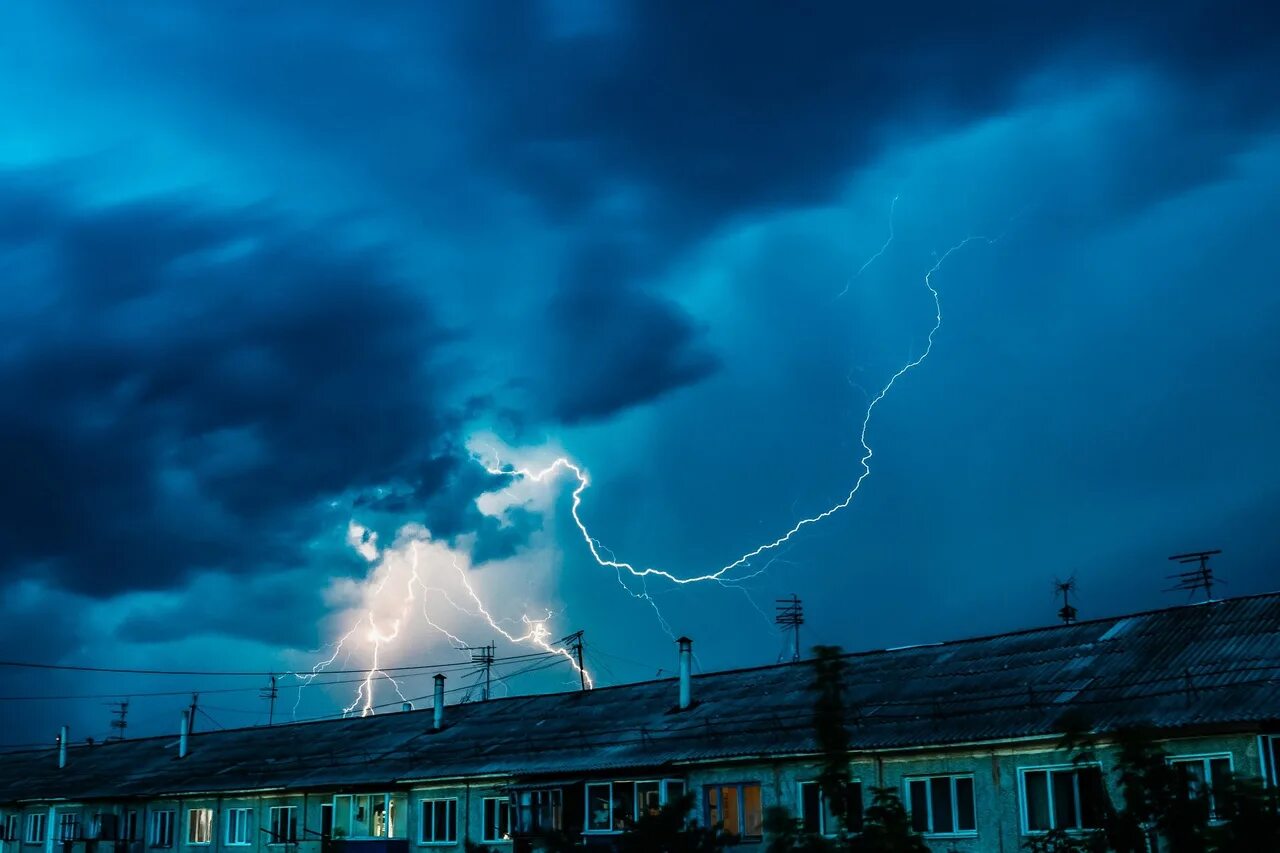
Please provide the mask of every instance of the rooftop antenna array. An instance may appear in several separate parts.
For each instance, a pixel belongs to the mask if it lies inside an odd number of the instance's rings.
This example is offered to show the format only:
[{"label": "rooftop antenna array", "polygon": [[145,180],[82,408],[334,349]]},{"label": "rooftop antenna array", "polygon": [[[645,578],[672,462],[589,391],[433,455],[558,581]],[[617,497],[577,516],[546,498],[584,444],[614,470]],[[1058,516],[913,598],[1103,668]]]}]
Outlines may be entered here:
[{"label": "rooftop antenna array", "polygon": [[575,657],[580,678],[580,689],[584,691],[588,689],[586,682],[586,674],[584,666],[584,630],[579,630],[561,640],[559,644],[567,644],[570,651]]},{"label": "rooftop antenna array", "polygon": [[107,740],[124,740],[127,727],[127,716],[129,705],[129,699],[111,703],[113,719],[110,722],[110,727],[111,733]]},{"label": "rooftop antenna array", "polygon": [[484,683],[482,698],[487,701],[491,696],[491,672],[495,657],[496,648],[495,643],[483,646],[470,648],[472,662],[480,667],[483,673]]},{"label": "rooftop antenna array", "polygon": [[1074,576],[1064,581],[1054,579],[1055,595],[1061,595],[1063,604],[1058,611],[1058,616],[1064,624],[1073,624],[1077,619],[1078,610],[1070,602],[1070,594],[1076,590],[1076,581]]},{"label": "rooftop antenna array", "polygon": [[800,627],[804,622],[802,602],[794,593],[790,598],[776,599],[776,607],[775,622],[783,632],[790,631],[792,635],[791,648],[791,662],[798,662],[800,658]]},{"label": "rooftop antenna array", "polygon": [[1209,565],[1209,558],[1222,552],[1220,548],[1212,550],[1174,555],[1167,559],[1183,564],[1198,564],[1196,568],[1165,576],[1169,579],[1178,581],[1175,585],[1164,591],[1189,591],[1192,597],[1203,588],[1206,602],[1213,600],[1212,589],[1215,584],[1223,584],[1227,582],[1215,578],[1212,569]]}]

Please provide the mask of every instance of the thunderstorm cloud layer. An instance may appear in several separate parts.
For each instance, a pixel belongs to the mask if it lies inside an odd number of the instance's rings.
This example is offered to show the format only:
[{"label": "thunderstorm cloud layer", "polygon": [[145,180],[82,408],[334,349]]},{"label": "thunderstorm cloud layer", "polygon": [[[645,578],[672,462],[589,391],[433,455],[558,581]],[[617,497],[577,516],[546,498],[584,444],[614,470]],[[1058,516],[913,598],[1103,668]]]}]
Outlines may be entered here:
[{"label": "thunderstorm cloud layer", "polygon": [[[767,619],[774,598],[794,592],[806,599],[808,641],[877,648],[1046,623],[1053,577],[1077,576],[1083,617],[1163,605],[1167,554],[1220,546],[1231,594],[1271,588],[1280,500],[1280,291],[1273,285],[1280,217],[1280,22],[1259,3],[1152,5],[1147,14],[1091,3],[1009,10],[1002,3],[810,10],[548,2],[384,10],[284,2],[268,8],[6,4],[0,12],[0,463],[0,639],[9,659],[306,672],[392,586],[447,632],[416,620],[386,651],[393,666],[468,658],[452,646],[494,640],[461,581],[473,582],[502,629],[517,634],[542,617],[556,638],[582,628],[600,682],[651,677],[673,658],[666,627],[693,636],[706,668],[773,662],[780,644]],[[541,466],[563,453],[590,473],[580,513],[609,555],[686,577],[712,571],[842,499],[860,472],[859,428],[869,402],[894,372],[921,354],[935,315],[922,277],[948,248],[975,234],[1000,237],[950,257],[935,277],[945,318],[933,354],[879,405],[868,433],[874,469],[852,506],[753,562],[740,586],[636,583],[594,563],[570,515],[571,476],[538,486],[488,473],[478,459]],[[149,682],[17,674],[12,695],[145,691]],[[48,708],[7,703],[13,742],[46,736]],[[227,725],[255,721],[259,705],[237,693],[208,703]],[[176,698],[139,703],[137,729],[171,726]],[[79,733],[106,729],[103,709],[89,702],[65,711]],[[352,698],[348,685],[301,700],[300,713],[324,713]],[[554,670],[512,690],[561,687],[573,673]]]}]

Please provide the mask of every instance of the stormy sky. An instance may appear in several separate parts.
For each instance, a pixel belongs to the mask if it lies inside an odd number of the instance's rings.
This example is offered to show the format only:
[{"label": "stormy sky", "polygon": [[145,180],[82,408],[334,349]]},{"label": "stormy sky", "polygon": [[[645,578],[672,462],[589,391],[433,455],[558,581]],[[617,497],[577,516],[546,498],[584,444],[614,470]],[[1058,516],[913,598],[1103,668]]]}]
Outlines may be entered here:
[{"label": "stormy sky", "polygon": [[[545,618],[554,636],[585,630],[589,666],[601,684],[651,677],[675,660],[669,630],[691,635],[704,670],[775,662],[782,642],[770,624],[774,598],[796,592],[806,603],[805,642],[874,649],[1051,623],[1053,579],[1076,576],[1084,618],[1185,602],[1165,589],[1168,554],[1219,546],[1226,595],[1272,590],[1280,535],[1280,292],[1272,276],[1280,260],[1280,19],[1259,3],[702,4],[549,0],[519,4],[6,3],[0,10],[0,640],[4,659],[121,668],[309,670],[365,610],[389,558],[429,542],[436,573],[462,566],[501,625],[518,633],[523,615]],[[109,696],[134,696],[130,733],[172,729],[185,690],[244,688],[245,681],[7,669],[0,705],[9,746],[46,740],[63,720],[81,737],[106,734]],[[872,472],[850,506],[713,584],[638,583],[594,563],[569,513],[570,477],[530,492],[486,472],[475,456],[543,460],[562,452],[591,472],[580,515],[609,555],[685,577],[713,571],[844,498],[859,472],[865,407],[895,371],[922,355],[935,316],[924,274],[966,237],[932,277],[943,311],[932,352],[877,405],[868,433]],[[383,666],[469,659],[419,623],[386,646]],[[206,699],[209,726],[261,722],[264,705],[247,689]],[[347,684],[303,694],[301,713],[330,714],[351,698]],[[513,693],[576,683],[563,668],[502,686]],[[460,640],[482,645],[496,636],[478,619],[453,619]],[[363,645],[333,664],[368,665]]]}]

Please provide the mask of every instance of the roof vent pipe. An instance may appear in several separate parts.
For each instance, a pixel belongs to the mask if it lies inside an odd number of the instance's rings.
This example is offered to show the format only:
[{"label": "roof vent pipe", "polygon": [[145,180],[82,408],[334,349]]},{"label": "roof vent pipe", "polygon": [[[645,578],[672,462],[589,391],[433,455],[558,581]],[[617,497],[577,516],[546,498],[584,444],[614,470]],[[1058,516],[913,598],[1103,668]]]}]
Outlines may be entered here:
[{"label": "roof vent pipe", "polygon": [[682,636],[677,641],[679,645],[679,710],[687,710],[692,704],[691,689],[692,640],[687,637]]},{"label": "roof vent pipe", "polygon": [[67,755],[69,730],[67,725],[61,725],[58,742],[59,746],[58,755],[58,768],[65,768],[67,762]]},{"label": "roof vent pipe", "polygon": [[414,710],[414,706],[412,702],[406,701],[402,703],[402,711],[407,712]]},{"label": "roof vent pipe", "polygon": [[189,744],[190,714],[189,709],[184,709],[181,714],[180,721],[179,744],[179,749],[178,758],[185,758],[188,753]]},{"label": "roof vent pipe", "polygon": [[434,677],[434,712],[433,729],[438,731],[443,728],[444,706],[444,695],[445,675],[437,673]]}]

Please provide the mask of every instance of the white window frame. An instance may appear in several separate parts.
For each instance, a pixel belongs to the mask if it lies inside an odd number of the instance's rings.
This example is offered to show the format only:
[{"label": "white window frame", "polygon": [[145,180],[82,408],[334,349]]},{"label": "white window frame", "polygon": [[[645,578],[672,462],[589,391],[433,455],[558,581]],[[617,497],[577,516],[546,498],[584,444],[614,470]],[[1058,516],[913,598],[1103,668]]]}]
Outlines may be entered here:
[{"label": "white window frame", "polygon": [[59,809],[56,813],[57,821],[56,825],[57,831],[55,838],[56,842],[62,842],[80,840],[82,833],[82,816],[80,812],[71,810],[63,811]]},{"label": "white window frame", "polygon": [[[338,794],[333,796],[333,830],[339,829],[339,800],[346,800],[348,805],[346,813],[347,819],[346,826],[349,831],[344,840],[365,840],[373,838],[383,838],[394,839],[402,837],[395,835],[395,796],[392,792],[380,793]],[[377,797],[381,797],[386,818],[386,834],[381,836],[373,834],[374,825],[373,812]],[[357,821],[358,806],[367,805],[369,812],[363,824],[370,830],[368,834],[356,834],[354,831]]]},{"label": "white window frame", "polygon": [[1216,815],[1216,806],[1211,769],[1211,760],[1227,759],[1229,772],[1234,774],[1235,770],[1234,759],[1234,754],[1229,751],[1189,754],[1185,755],[1166,755],[1166,762],[1171,766],[1177,764],[1201,764],[1210,812],[1210,823],[1220,823]]},{"label": "white window frame", "polygon": [[[509,797],[501,796],[482,798],[481,823],[481,841],[485,843],[511,843],[512,837],[511,803]],[[506,823],[507,837],[491,837],[491,832],[496,835],[502,824],[501,815],[505,806],[507,816]],[[491,826],[485,818],[485,813],[489,802],[494,802],[494,816],[497,826]]]},{"label": "white window frame", "polygon": [[[1098,827],[1080,827],[1076,828],[1058,827],[1053,794],[1052,773],[1058,771],[1071,771],[1086,768],[1096,768],[1102,774],[1102,766],[1099,761],[1088,762],[1029,766],[1018,768],[1018,797],[1020,817],[1020,828],[1023,836],[1032,837],[1044,835],[1055,830],[1059,830],[1074,835],[1082,835],[1099,831]],[[1045,772],[1048,789],[1048,806],[1051,828],[1047,830],[1033,830],[1029,829],[1025,775],[1029,772]],[[1077,812],[1081,810],[1082,802],[1078,775],[1074,786]],[[1106,780],[1104,774],[1102,781],[1105,789]]]},{"label": "white window frame", "polygon": [[[213,808],[204,807],[192,807],[187,810],[187,825],[186,840],[187,846],[204,847],[211,846],[215,832]],[[204,840],[197,840],[197,825],[195,821],[197,814],[201,817],[199,828],[205,831],[198,834],[204,836]]]},{"label": "white window frame", "polygon": [[172,809],[161,809],[152,813],[150,833],[150,847],[162,849],[171,849],[176,839],[175,835],[176,812]]},{"label": "white window frame", "polygon": [[48,833],[47,816],[46,812],[34,812],[27,815],[23,839],[25,844],[44,844]]},{"label": "white window frame", "polygon": [[[422,846],[452,846],[458,843],[457,833],[458,827],[458,797],[426,797],[419,801],[419,835],[418,844]],[[436,836],[434,824],[434,804],[442,802],[446,804],[446,823],[444,835],[448,835],[449,812],[452,811],[454,832],[452,838],[427,838],[428,823],[426,818],[430,807],[432,836]]]},{"label": "white window frame", "polygon": [[21,842],[22,822],[20,814],[15,813],[6,815],[4,819],[3,830],[4,840],[15,842]]},{"label": "white window frame", "polygon": [[[614,781],[594,781],[584,784],[584,834],[601,835],[614,834],[618,833],[613,828],[613,789]],[[590,810],[591,794],[591,788],[608,787],[609,818],[607,822],[608,826],[604,829],[591,827],[591,814]]]},{"label": "white window frame", "polygon": [[[268,832],[269,836],[268,845],[275,845],[294,844],[298,842],[297,805],[276,805],[268,807]],[[278,816],[288,814],[285,824],[286,829],[284,838],[275,831],[280,822]]]},{"label": "white window frame", "polygon": [[225,845],[231,847],[250,846],[253,840],[250,833],[250,820],[253,809],[245,807],[233,807],[226,809],[224,823],[224,839]]},{"label": "white window frame", "polygon": [[932,800],[932,780],[944,778],[949,780],[949,795],[951,799],[953,823],[957,828],[959,823],[958,802],[956,783],[957,779],[966,779],[970,780],[973,796],[973,829],[956,829],[944,831],[927,831],[921,834],[928,838],[973,838],[978,836],[978,817],[979,811],[977,801],[978,795],[975,774],[970,772],[941,772],[937,773],[921,774],[904,777],[902,801],[909,814],[915,814],[911,797],[911,782],[925,781],[926,795],[926,824],[933,827]]}]

